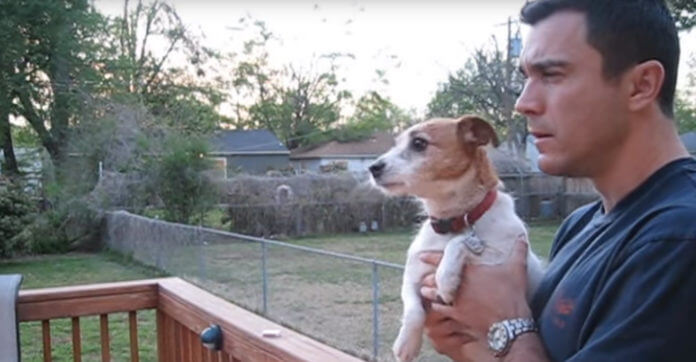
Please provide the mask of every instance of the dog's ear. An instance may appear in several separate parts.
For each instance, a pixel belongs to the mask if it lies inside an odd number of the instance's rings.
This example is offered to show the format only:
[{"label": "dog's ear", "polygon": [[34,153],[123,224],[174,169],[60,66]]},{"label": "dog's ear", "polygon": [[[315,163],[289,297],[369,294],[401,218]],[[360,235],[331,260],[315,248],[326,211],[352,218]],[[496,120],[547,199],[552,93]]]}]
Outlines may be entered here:
[{"label": "dog's ear", "polygon": [[463,116],[458,120],[457,129],[457,136],[463,143],[478,146],[483,146],[492,143],[495,148],[500,144],[496,133],[493,127],[488,122],[477,116]]}]

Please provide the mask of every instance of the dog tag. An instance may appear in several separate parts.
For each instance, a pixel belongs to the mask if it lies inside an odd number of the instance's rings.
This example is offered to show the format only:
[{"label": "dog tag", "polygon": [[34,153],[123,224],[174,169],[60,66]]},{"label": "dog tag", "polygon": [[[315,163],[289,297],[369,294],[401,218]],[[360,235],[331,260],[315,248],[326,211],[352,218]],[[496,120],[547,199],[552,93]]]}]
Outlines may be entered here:
[{"label": "dog tag", "polygon": [[472,234],[465,238],[464,241],[465,244],[470,251],[475,254],[478,255],[482,254],[485,248],[485,243],[474,234],[472,232]]}]

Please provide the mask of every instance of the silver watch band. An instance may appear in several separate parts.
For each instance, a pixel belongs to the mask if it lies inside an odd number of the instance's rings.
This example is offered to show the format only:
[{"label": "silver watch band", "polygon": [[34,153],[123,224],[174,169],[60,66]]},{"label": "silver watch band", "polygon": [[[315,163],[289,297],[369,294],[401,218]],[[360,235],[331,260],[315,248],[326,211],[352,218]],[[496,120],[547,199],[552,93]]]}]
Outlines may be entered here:
[{"label": "silver watch band", "polygon": [[521,334],[529,332],[536,332],[537,330],[536,324],[534,320],[530,318],[517,318],[513,319],[508,319],[501,322],[505,324],[509,331],[511,331],[513,339]]},{"label": "silver watch band", "polygon": [[497,357],[505,355],[514,341],[519,335],[530,332],[535,332],[538,330],[535,322],[532,318],[515,318],[501,321],[493,324],[489,329],[488,338],[489,347]]}]

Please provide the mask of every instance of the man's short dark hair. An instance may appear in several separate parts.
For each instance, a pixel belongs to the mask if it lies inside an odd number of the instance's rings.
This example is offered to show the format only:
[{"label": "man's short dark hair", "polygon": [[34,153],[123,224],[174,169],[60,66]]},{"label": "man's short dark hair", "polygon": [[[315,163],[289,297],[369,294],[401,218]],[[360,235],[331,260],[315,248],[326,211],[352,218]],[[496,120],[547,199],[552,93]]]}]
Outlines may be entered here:
[{"label": "man's short dark hair", "polygon": [[603,61],[603,71],[605,79],[614,79],[622,74],[630,67],[649,60],[658,60],[665,68],[665,79],[659,94],[659,104],[663,113],[669,117],[673,117],[673,107],[679,60],[679,39],[673,18],[663,0],[538,0],[531,2],[527,2],[521,11],[521,21],[532,26],[559,11],[568,10],[585,13],[588,32],[586,41],[601,54]]}]

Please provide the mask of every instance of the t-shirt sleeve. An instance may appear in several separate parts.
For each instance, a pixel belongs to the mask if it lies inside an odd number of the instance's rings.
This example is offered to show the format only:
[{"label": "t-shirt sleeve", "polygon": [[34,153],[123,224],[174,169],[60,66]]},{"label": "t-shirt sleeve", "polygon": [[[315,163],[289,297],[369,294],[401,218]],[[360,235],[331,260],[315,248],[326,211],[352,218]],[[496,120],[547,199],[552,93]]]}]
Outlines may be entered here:
[{"label": "t-shirt sleeve", "polygon": [[566,360],[575,362],[584,361],[667,361],[694,360],[696,356],[696,344],[694,331],[696,319],[696,239],[671,239],[646,242],[628,254],[604,276],[606,281],[601,289],[596,291],[588,319],[591,323],[586,324],[581,332],[583,337],[577,353]]}]

